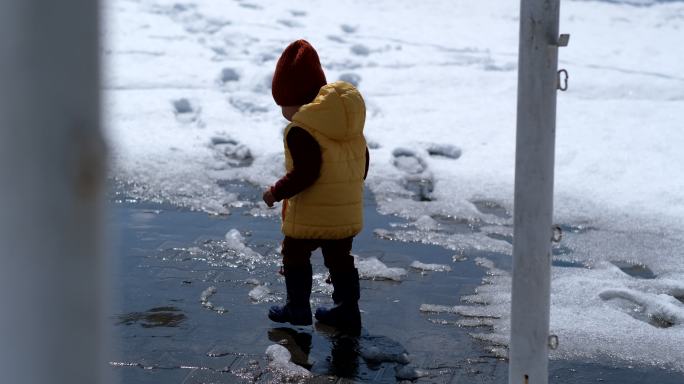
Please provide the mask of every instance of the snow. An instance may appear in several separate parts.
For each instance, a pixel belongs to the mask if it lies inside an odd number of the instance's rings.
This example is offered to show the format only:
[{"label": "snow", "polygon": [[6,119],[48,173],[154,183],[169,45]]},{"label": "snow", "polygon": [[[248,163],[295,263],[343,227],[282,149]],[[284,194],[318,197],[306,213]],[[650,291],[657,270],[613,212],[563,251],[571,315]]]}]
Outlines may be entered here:
[{"label": "snow", "polygon": [[[486,2],[410,1],[265,2],[259,5],[201,0],[178,3],[166,0],[104,1],[104,119],[110,144],[112,177],[134,198],[163,201],[214,214],[227,214],[233,206],[247,206],[255,216],[276,216],[280,210],[268,210],[261,202],[245,201],[222,185],[227,180],[241,179],[265,188],[283,173],[282,130],[286,124],[270,96],[270,82],[277,57],[289,41],[304,37],[317,48],[329,81],[344,79],[358,85],[368,107],[366,131],[372,158],[366,186],[374,192],[381,212],[407,218],[412,225],[375,232],[382,238],[439,245],[455,251],[455,261],[472,252],[506,257],[511,253],[517,65],[518,3],[500,0]],[[609,1],[564,1],[561,12],[561,31],[572,35],[569,46],[560,50],[560,66],[570,72],[569,90],[558,94],[555,219],[565,229],[561,245],[569,250],[567,257],[591,268],[553,267],[551,329],[561,340],[554,358],[605,358],[633,363],[664,365],[683,371],[684,366],[675,359],[684,352],[675,341],[684,339],[684,327],[681,323],[684,239],[684,186],[681,115],[684,105],[681,32],[684,27],[684,2],[649,0]],[[489,272],[478,292],[453,308],[459,321],[494,326],[473,335],[491,342],[493,351],[505,352],[510,296],[510,275],[481,258],[478,262]],[[239,231],[230,231],[225,240],[185,252],[214,265],[255,268],[268,264],[262,256],[248,247]],[[366,278],[401,279],[402,272],[372,259],[358,261]],[[646,266],[656,277],[647,280],[626,274],[616,266],[619,262]]]},{"label": "snow", "polygon": [[284,346],[277,344],[273,344],[268,347],[265,353],[269,362],[269,368],[275,371],[276,375],[278,375],[280,380],[287,381],[299,380],[311,377],[312,376],[311,372],[302,367],[291,362],[291,353]]},{"label": "snow", "polygon": [[359,276],[361,279],[380,280],[388,280],[401,281],[403,276],[407,274],[406,269],[395,267],[389,267],[375,257],[363,258],[355,256],[355,265],[358,270]]},{"label": "snow", "polygon": [[264,260],[263,256],[257,252],[253,250],[245,244],[245,240],[243,236],[238,229],[232,229],[226,233],[225,238],[227,247],[237,252],[238,257],[250,261],[260,262]]}]

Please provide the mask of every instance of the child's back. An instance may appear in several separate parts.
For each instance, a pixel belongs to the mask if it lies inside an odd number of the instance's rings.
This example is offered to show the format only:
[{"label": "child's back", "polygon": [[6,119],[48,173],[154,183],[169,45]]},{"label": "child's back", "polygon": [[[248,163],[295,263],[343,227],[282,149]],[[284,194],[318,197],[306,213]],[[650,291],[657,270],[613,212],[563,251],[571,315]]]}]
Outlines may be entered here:
[{"label": "child's back", "polygon": [[270,207],[276,201],[284,200],[282,230],[285,236],[282,249],[284,271],[287,293],[287,303],[283,306],[272,307],[268,315],[273,321],[304,325],[311,324],[310,296],[312,283],[311,252],[320,247],[334,287],[333,299],[336,305],[333,309],[318,308],[316,318],[321,322],[358,331],[361,326],[358,304],[359,296],[359,277],[350,252],[354,236],[361,231],[363,224],[363,185],[368,167],[368,152],[363,134],[365,119],[365,104],[357,89],[345,82],[326,84],[317,54],[307,42],[299,40],[287,47],[278,62],[272,86],[274,99],[282,107],[284,116],[291,122],[284,131],[284,144],[287,174],[264,193],[264,200]]}]

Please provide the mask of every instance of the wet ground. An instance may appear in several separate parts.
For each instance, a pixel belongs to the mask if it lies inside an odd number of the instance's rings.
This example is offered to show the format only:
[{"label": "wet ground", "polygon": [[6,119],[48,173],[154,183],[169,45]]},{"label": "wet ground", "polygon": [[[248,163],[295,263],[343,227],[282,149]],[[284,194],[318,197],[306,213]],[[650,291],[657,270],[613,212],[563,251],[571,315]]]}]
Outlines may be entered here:
[{"label": "wet ground", "polygon": [[[390,267],[406,268],[407,274],[401,282],[382,280],[363,280],[361,306],[364,327],[360,337],[341,335],[326,327],[290,327],[271,322],[266,316],[268,308],[284,296],[284,285],[278,271],[279,224],[275,217],[256,217],[247,214],[250,208],[236,209],[228,216],[211,216],[166,205],[132,201],[119,196],[111,203],[110,224],[120,235],[115,244],[114,304],[110,318],[113,344],[110,362],[116,383],[188,383],[281,382],[285,379],[279,372],[269,369],[264,353],[269,345],[283,344],[292,353],[292,361],[310,370],[315,375],[309,382],[358,382],[391,383],[409,379],[419,383],[507,383],[507,362],[490,354],[486,345],[469,337],[467,333],[482,330],[455,326],[456,316],[422,313],[417,309],[424,303],[455,305],[459,297],[473,293],[485,272],[472,261],[478,254],[467,254],[466,260],[453,261],[454,253],[440,247],[383,240],[373,234],[374,228],[390,229],[392,223],[401,223],[401,219],[378,215],[371,195],[366,198],[366,228],[355,240],[354,253],[364,258],[376,257]],[[680,374],[649,368],[612,367],[609,363],[553,361],[549,372],[554,383],[596,382],[611,383],[683,383],[684,379]],[[245,235],[245,244],[265,257],[257,261],[230,258],[230,251],[221,241],[232,228]],[[408,267],[414,261],[450,265],[451,272],[422,272]],[[323,284],[314,288],[314,304],[330,304],[329,289]],[[244,186],[228,184],[250,200],[257,199],[257,191]],[[319,253],[312,257],[315,273],[325,273]],[[507,266],[499,255],[485,255],[500,262],[502,269]],[[255,287],[264,287],[264,292],[254,292]]]}]

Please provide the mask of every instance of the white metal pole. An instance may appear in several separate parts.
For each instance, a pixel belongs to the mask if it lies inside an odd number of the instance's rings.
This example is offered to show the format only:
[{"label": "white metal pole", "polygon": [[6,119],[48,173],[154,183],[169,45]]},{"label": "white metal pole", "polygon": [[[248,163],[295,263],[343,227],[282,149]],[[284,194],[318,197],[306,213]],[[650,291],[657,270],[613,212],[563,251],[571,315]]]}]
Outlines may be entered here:
[{"label": "white metal pole", "polygon": [[550,315],[550,282],[555,136],[558,44],[559,0],[521,0],[519,54],[515,189],[514,206],[514,233],[511,331],[509,357],[509,384],[548,384],[549,319]]},{"label": "white metal pole", "polygon": [[99,89],[98,0],[43,1],[39,0],[2,0],[0,4],[0,382],[16,384],[67,384],[101,382],[105,360],[101,352],[102,262],[101,236],[102,222],[102,182],[104,178],[104,153],[99,123]]}]

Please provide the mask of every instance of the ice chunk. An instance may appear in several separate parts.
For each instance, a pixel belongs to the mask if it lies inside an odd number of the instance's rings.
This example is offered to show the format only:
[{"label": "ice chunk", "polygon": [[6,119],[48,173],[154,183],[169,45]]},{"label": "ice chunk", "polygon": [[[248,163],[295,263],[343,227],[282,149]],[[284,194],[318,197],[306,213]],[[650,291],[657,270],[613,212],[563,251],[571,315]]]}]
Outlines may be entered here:
[{"label": "ice chunk", "polygon": [[456,313],[456,311],[455,307],[451,306],[438,305],[430,304],[421,304],[420,308],[418,309],[422,312],[433,313]]},{"label": "ice chunk", "polygon": [[207,309],[222,314],[226,312],[225,308],[221,306],[216,306],[208,299],[212,296],[217,292],[217,288],[213,286],[210,286],[201,293],[200,298],[201,305]]},{"label": "ice chunk", "polygon": [[270,289],[264,285],[258,285],[249,292],[248,294],[251,300],[257,303],[267,302],[275,300],[275,297],[271,293]]},{"label": "ice chunk", "polygon": [[312,376],[311,372],[302,367],[291,362],[291,353],[284,346],[277,344],[273,344],[267,348],[265,353],[267,358],[269,361],[269,368],[273,370],[275,375],[279,376],[281,380],[295,380],[308,378]]},{"label": "ice chunk", "polygon": [[367,258],[355,257],[355,264],[359,272],[359,274],[362,279],[378,280],[388,280],[401,281],[403,276],[407,274],[406,270],[402,268],[393,268],[389,267],[376,258],[375,257]]},{"label": "ice chunk", "polygon": [[238,256],[248,260],[259,261],[263,260],[263,256],[249,247],[244,244],[244,238],[238,229],[232,229],[225,234],[226,246],[238,252]]},{"label": "ice chunk", "polygon": [[410,266],[415,269],[423,271],[446,272],[451,271],[451,267],[446,265],[438,264],[427,264],[417,261],[413,261]]},{"label": "ice chunk", "polygon": [[415,227],[421,230],[436,230],[440,227],[438,222],[431,217],[427,215],[422,215],[424,216],[419,217],[413,224]]},{"label": "ice chunk", "polygon": [[208,302],[210,297],[216,293],[218,289],[214,286],[210,286],[201,293],[200,300],[203,304]]}]

